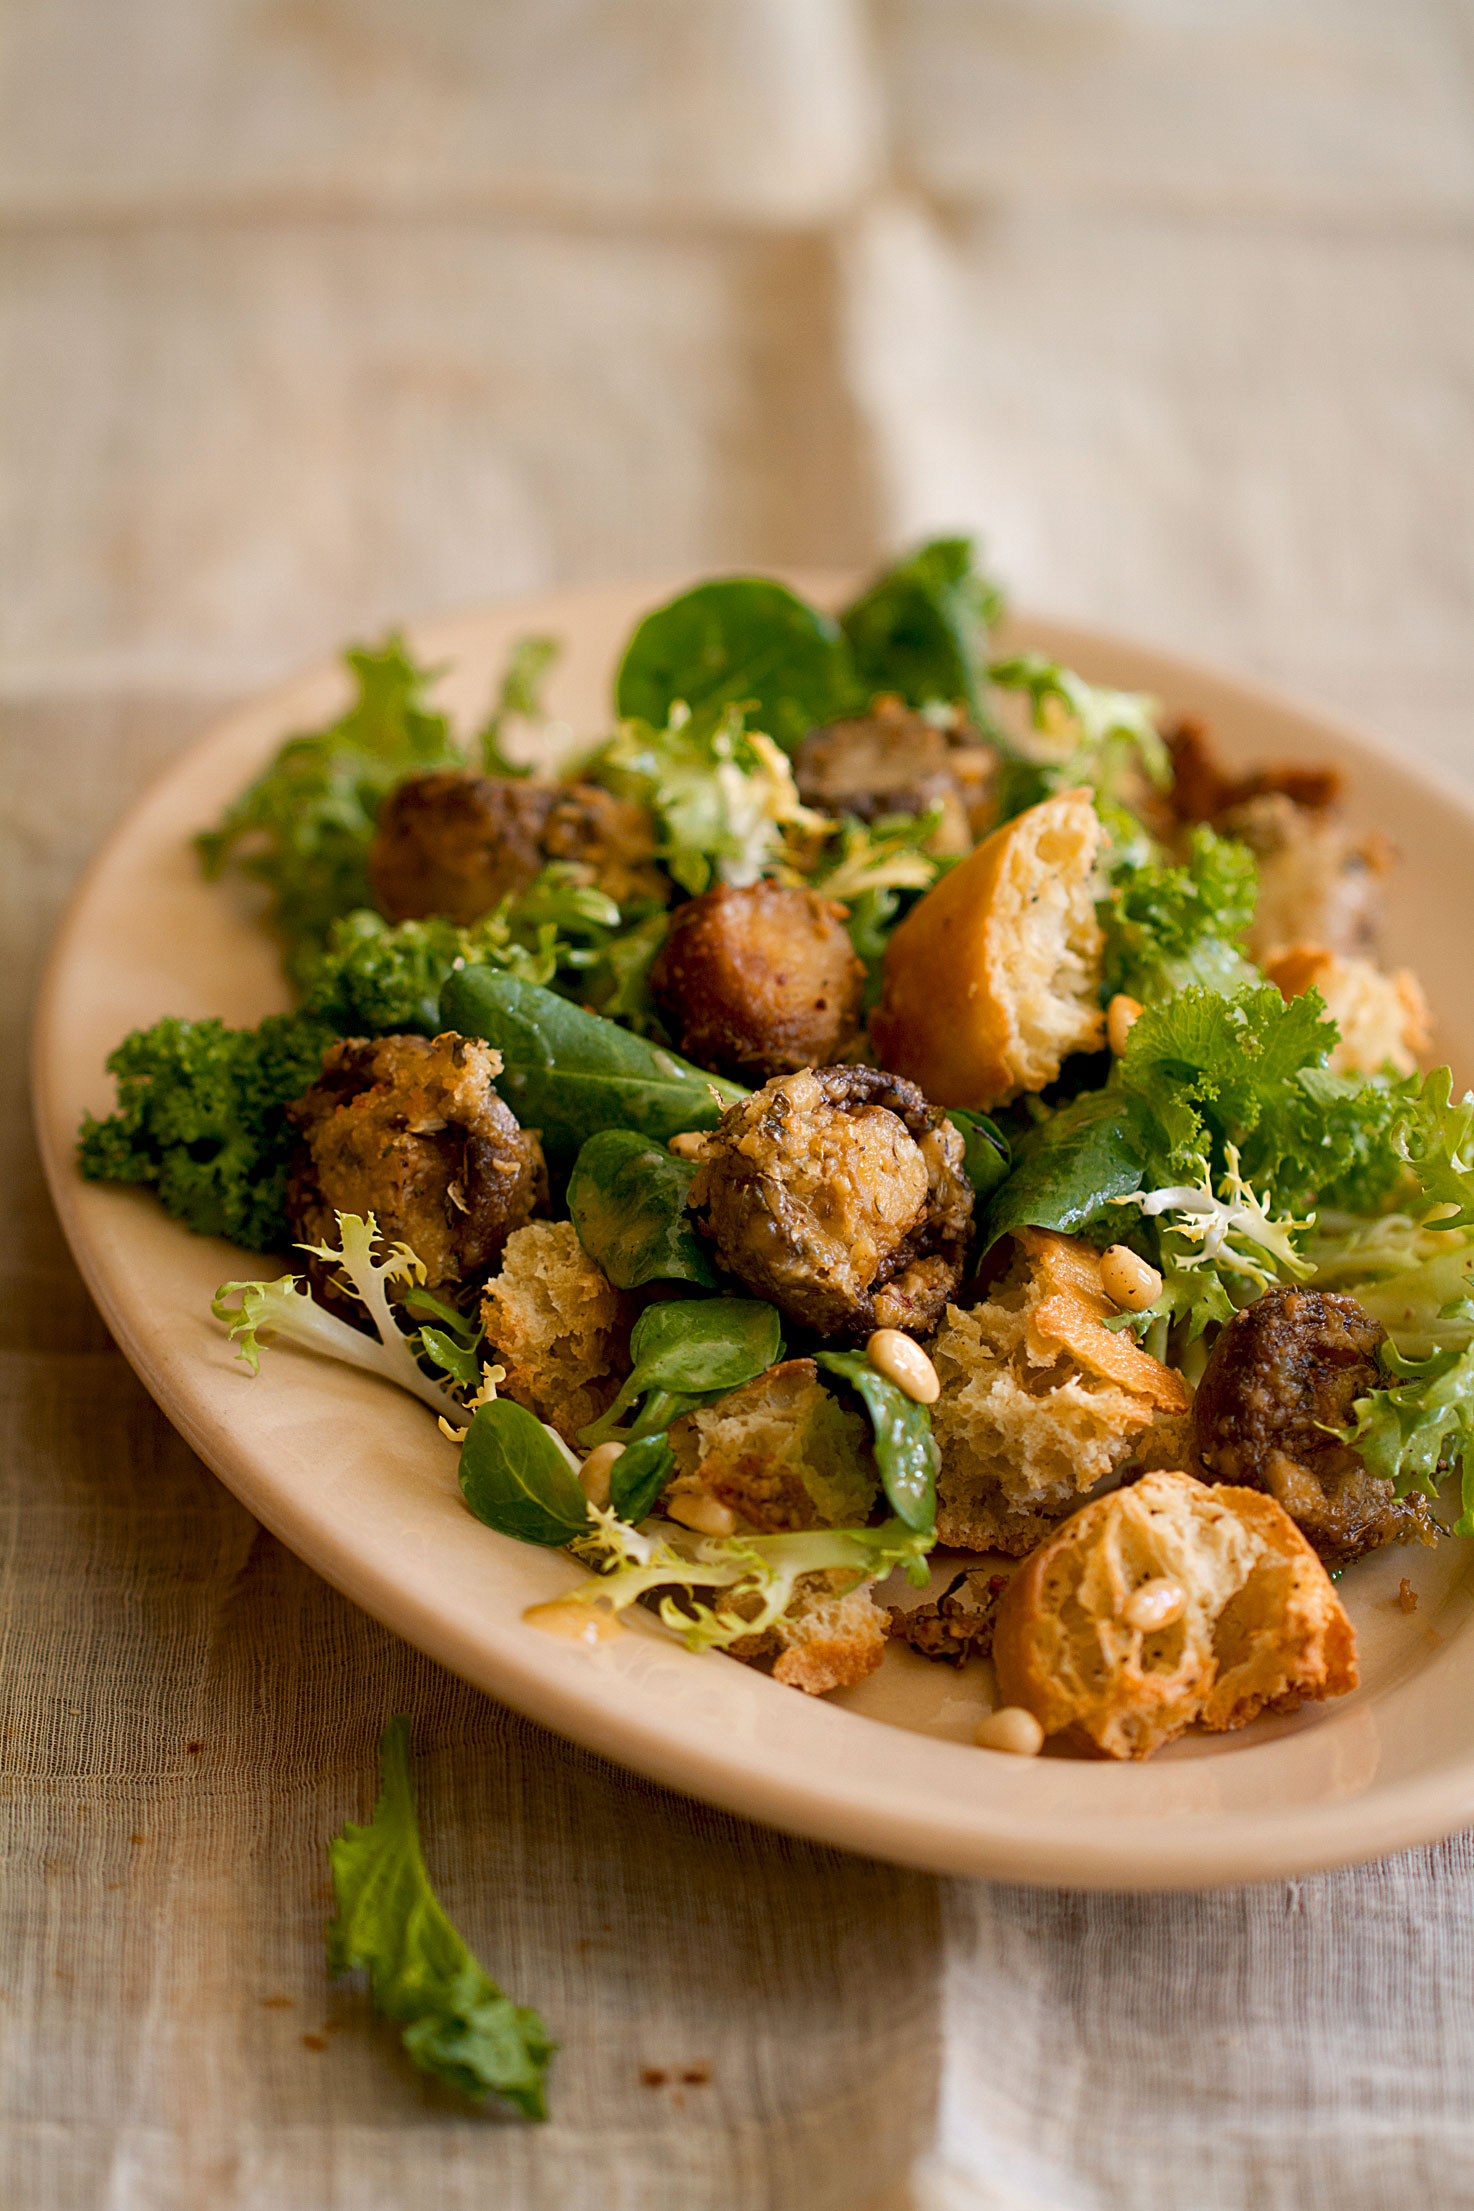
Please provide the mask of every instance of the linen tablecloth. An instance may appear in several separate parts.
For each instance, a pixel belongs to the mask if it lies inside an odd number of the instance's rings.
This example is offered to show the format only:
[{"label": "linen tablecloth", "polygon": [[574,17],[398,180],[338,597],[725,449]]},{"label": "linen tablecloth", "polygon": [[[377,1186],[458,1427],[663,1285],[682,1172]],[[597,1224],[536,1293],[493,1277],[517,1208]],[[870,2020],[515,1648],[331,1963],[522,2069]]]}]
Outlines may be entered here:
[{"label": "linen tablecloth", "polygon": [[[1474,27],[1458,0],[427,0],[12,0],[0,68],[0,1004],[5,1265],[0,1275],[4,1875],[0,1891],[0,2205],[7,2211],[644,2211],[1359,2211],[1474,2204],[1474,1873],[1469,1838],[1341,1875],[1200,1896],[1097,1897],[930,1879],[780,1838],[627,1777],[474,1695],[344,1603],[265,1535],[176,1439],[113,1350],[60,1243],[36,1168],[24,1104],[24,1017],[40,951],[69,880],[128,797],[231,696],[393,619],[546,582],[768,563],[857,564],[923,529],[974,525],[1027,601],[1282,677],[1465,776],[1474,768]],[[443,1897],[490,1969],[560,2037],[546,2128],[468,2112],[413,2072],[356,1985],[325,1982],[326,1837],[372,1802],[374,1739],[393,1710],[413,1715],[427,1852]]]}]

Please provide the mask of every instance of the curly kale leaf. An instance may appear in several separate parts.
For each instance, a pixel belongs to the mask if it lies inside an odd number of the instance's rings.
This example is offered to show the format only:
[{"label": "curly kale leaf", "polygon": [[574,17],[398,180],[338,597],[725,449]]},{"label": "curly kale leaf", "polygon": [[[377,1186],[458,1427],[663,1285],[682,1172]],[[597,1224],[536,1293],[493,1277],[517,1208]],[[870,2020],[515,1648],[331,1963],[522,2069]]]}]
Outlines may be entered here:
[{"label": "curly kale leaf", "polygon": [[1252,853],[1240,842],[1219,837],[1205,824],[1192,829],[1186,863],[1180,866],[1132,860],[1118,869],[1100,913],[1106,936],[1104,981],[1107,994],[1124,992],[1149,1005],[1193,983],[1229,995],[1257,979],[1240,948],[1254,914],[1258,874]]},{"label": "curly kale leaf", "polygon": [[290,1237],[284,1203],[288,1168],[296,1139],[282,1108],[316,1081],[334,1025],[313,1014],[272,1015],[255,1030],[236,1030],[215,1019],[196,1022],[169,1018],[127,1037],[106,1062],[117,1083],[118,1109],[104,1120],[88,1115],[79,1140],[79,1168],[87,1180],[151,1185],[168,1212],[199,1233],[223,1236],[252,1250],[280,1249]]},{"label": "curly kale leaf", "polygon": [[538,2012],[512,2003],[485,1973],[435,1895],[422,1854],[411,1774],[409,1720],[401,1715],[390,1720],[379,1743],[381,1790],[368,1827],[347,1823],[328,1847],[337,1914],[327,1928],[329,1972],[335,1976],[361,1966],[368,1969],[374,2008],[401,2025],[405,2050],[416,2065],[476,2102],[494,2091],[534,2121],[547,2117],[545,2079],[556,2046]]},{"label": "curly kale leaf", "polygon": [[216,879],[232,866],[268,890],[268,919],[286,943],[288,970],[295,975],[301,958],[324,944],[334,919],[374,903],[366,866],[380,803],[394,785],[412,775],[465,764],[446,717],[428,710],[423,695],[437,672],[417,666],[396,636],[377,649],[353,649],[344,655],[358,694],[346,714],[324,730],[291,736],[265,769],[229,806],[216,826],[195,840],[206,876]]}]

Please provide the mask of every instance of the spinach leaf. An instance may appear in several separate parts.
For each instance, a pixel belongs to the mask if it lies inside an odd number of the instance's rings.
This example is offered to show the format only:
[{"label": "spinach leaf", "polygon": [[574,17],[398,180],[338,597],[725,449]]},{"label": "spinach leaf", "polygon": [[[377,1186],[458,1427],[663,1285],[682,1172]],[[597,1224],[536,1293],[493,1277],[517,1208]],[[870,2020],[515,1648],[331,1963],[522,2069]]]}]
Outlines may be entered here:
[{"label": "spinach leaf", "polygon": [[897,693],[915,708],[934,701],[965,704],[975,721],[985,722],[988,627],[999,618],[1002,603],[999,588],[976,568],[973,541],[961,536],[929,542],[878,579],[841,617],[866,698],[878,692]]},{"label": "spinach leaf", "polygon": [[619,1518],[636,1524],[650,1513],[674,1471],[674,1454],[665,1434],[648,1436],[627,1446],[611,1469],[609,1503]]},{"label": "spinach leaf", "polygon": [[975,1109],[948,1108],[948,1117],[964,1139],[964,1168],[978,1197],[985,1197],[1008,1177],[1011,1161],[1010,1145],[1002,1132],[988,1116]]},{"label": "spinach leaf", "polygon": [[1083,1094],[1058,1111],[1020,1143],[1018,1164],[994,1193],[983,1218],[980,1249],[985,1252],[1007,1231],[1028,1224],[1075,1234],[1087,1229],[1110,1201],[1141,1189],[1150,1145],[1149,1119],[1141,1103],[1114,1086]]},{"label": "spinach leaf", "polygon": [[[782,1356],[781,1324],[776,1309],[765,1302],[732,1297],[653,1304],[641,1315],[631,1335],[632,1370],[606,1414],[579,1434],[586,1447],[613,1438],[631,1442],[663,1432],[683,1411],[754,1379]],[[617,1424],[640,1397],[646,1401],[628,1431]]]},{"label": "spinach leaf", "polygon": [[540,1420],[512,1400],[499,1398],[476,1409],[461,1449],[459,1477],[463,1497],[474,1516],[497,1531],[525,1542],[557,1548],[588,1532],[591,1523],[586,1499],[564,1451]]},{"label": "spinach leaf", "polygon": [[629,643],[617,677],[616,702],[620,717],[640,719],[663,729],[676,700],[684,700],[698,720],[715,720],[728,705],[750,707],[751,722],[791,752],[811,728],[836,719],[856,706],[858,697],[849,650],[837,624],[778,582],[762,578],[737,578],[707,582],[656,609],[640,623]]},{"label": "spinach leaf", "polygon": [[610,1128],[590,1138],[580,1151],[568,1185],[568,1208],[583,1247],[618,1288],[631,1289],[656,1280],[686,1280],[711,1289],[718,1279],[687,1213],[687,1193],[697,1168],[632,1130]]},{"label": "spinach leaf", "polygon": [[532,2121],[546,2118],[545,2074],[556,2047],[537,2011],[515,2005],[487,1975],[439,1903],[422,1856],[411,1774],[409,1720],[400,1714],[387,1724],[379,1743],[380,1791],[369,1826],[347,1823],[328,1846],[336,1915],[327,1928],[328,1970],[333,1977],[358,1967],[368,1968],[374,2009],[402,2026],[405,2051],[417,2066],[477,2102],[494,2090]]},{"label": "spinach leaf", "polygon": [[659,1144],[681,1131],[712,1128],[727,1105],[748,1094],[741,1086],[709,1076],[672,1053],[572,1004],[548,989],[488,968],[467,968],[452,974],[441,1000],[444,1027],[489,1042],[501,1051],[505,1065],[496,1085],[521,1124],[540,1131],[545,1154],[554,1170],[570,1167],[587,1139],[604,1128],[625,1128]]},{"label": "spinach leaf", "polygon": [[897,1516],[912,1530],[928,1533],[936,1524],[936,1479],[941,1461],[927,1407],[913,1399],[872,1365],[865,1352],[815,1353],[816,1364],[848,1383],[861,1396],[872,1423],[876,1460],[887,1497]]}]

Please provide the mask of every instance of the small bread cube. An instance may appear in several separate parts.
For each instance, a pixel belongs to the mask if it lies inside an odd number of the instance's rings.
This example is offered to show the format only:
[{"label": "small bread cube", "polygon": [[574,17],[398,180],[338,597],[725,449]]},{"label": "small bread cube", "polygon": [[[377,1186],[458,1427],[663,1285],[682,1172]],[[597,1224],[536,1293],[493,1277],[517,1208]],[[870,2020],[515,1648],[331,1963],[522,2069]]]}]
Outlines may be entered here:
[{"label": "small bread cube", "polygon": [[1096,1485],[1133,1464],[1181,1451],[1191,1397],[1180,1375],[1143,1352],[1130,1336],[1102,1326],[1115,1310],[1099,1283],[1100,1255],[1085,1243],[1042,1229],[1017,1232],[1018,1255],[1008,1275],[985,1302],[967,1311],[952,1305],[929,1348],[943,1388],[931,1418],[942,1458],[938,1495],[938,1534],[944,1544],[1023,1555]]},{"label": "small bread cube", "polygon": [[1096,916],[1092,877],[1102,833],[1089,790],[1079,788],[1041,802],[996,831],[934,886],[895,929],[886,955],[882,1001],[872,1020],[872,1037],[882,1065],[914,1082],[938,1105],[987,1108],[1047,1085],[1071,1053],[1102,1048],[1105,1031],[1100,1002],[1102,935]]},{"label": "small bread cube", "polygon": [[821,1384],[812,1359],[792,1359],[775,1366],[718,1401],[681,1417],[669,1431],[678,1471],[664,1497],[667,1506],[696,1497],[729,1507],[742,1521],[763,1534],[865,1523],[880,1484],[865,1420]]},{"label": "small bread cube", "polygon": [[1405,968],[1386,975],[1368,960],[1338,954],[1321,945],[1295,944],[1267,959],[1264,970],[1288,1001],[1313,987],[1318,990],[1341,1035],[1328,1063],[1333,1073],[1372,1074],[1390,1067],[1399,1077],[1413,1074],[1431,1036],[1427,1001],[1414,974]]},{"label": "small bread cube", "polygon": [[994,1657],[1001,1701],[1031,1710],[1048,1735],[1066,1733],[1113,1758],[1142,1759],[1195,1723],[1212,1732],[1237,1729],[1265,1709],[1283,1711],[1353,1689],[1358,1679],[1354,1632],[1321,1562],[1280,1505],[1255,1490],[1205,1485],[1186,1473],[1162,1470],[1081,1509],[1025,1562],[1003,1595],[995,1626]]},{"label": "small bread cube", "polygon": [[608,1407],[629,1369],[628,1340],[634,1308],[583,1249],[572,1222],[537,1221],[508,1237],[501,1271],[488,1285],[482,1307],[482,1324],[495,1358],[507,1369],[501,1392],[552,1425],[569,1443]]},{"label": "small bread cube", "polygon": [[732,1654],[748,1662],[773,1659],[772,1678],[816,1696],[855,1685],[877,1670],[886,1655],[888,1615],[874,1603],[869,1582],[853,1587],[853,1576],[840,1572],[806,1575],[798,1582],[794,1599],[782,1617],[763,1634],[731,1646]]}]

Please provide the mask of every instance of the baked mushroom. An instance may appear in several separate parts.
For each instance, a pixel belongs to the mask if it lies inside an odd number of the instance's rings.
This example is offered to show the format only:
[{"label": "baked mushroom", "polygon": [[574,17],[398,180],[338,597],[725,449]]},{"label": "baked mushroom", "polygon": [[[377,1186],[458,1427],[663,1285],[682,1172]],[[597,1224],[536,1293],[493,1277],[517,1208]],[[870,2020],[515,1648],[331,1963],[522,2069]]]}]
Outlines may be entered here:
[{"label": "baked mushroom", "polygon": [[861,1019],[866,974],[844,927],[844,908],[812,891],[761,881],[744,888],[719,885],[678,907],[650,977],[653,994],[671,1025],[679,1050],[699,1065],[740,1079],[755,1080],[835,1061],[855,1046]]},{"label": "baked mushroom", "polygon": [[[546,1170],[537,1136],[521,1128],[492,1085],[501,1057],[479,1041],[448,1033],[430,1041],[414,1036],[340,1040],[325,1051],[320,1080],[286,1111],[302,1136],[287,1189],[287,1211],[295,1236],[303,1242],[335,1244],[335,1212],[373,1213],[386,1240],[408,1244],[425,1266],[429,1290],[454,1296],[461,1285],[480,1281],[500,1255],[507,1239],[546,1197]],[[313,1285],[324,1288],[331,1279],[318,1263]]]},{"label": "baked mushroom", "polygon": [[835,816],[849,815],[867,823],[886,816],[919,815],[940,806],[942,819],[930,845],[935,853],[951,856],[966,853],[987,823],[996,755],[966,726],[942,726],[891,696],[877,697],[869,714],[814,730],[804,739],[795,758],[795,779],[803,803]]},{"label": "baked mushroom", "polygon": [[588,870],[588,880],[620,903],[635,897],[668,897],[669,884],[655,861],[654,827],[646,811],[589,783],[564,784],[447,770],[401,782],[382,802],[368,869],[380,910],[393,922],[442,914],[466,925],[489,913],[504,898],[524,890],[549,861],[574,862]]},{"label": "baked mushroom", "polygon": [[1371,1473],[1360,1456],[1335,1433],[1354,1424],[1354,1402],[1386,1384],[1375,1355],[1387,1332],[1355,1299],[1341,1293],[1276,1287],[1227,1322],[1214,1347],[1193,1402],[1193,1441],[1210,1480],[1264,1490],[1281,1504],[1327,1564],[1338,1567],[1392,1541],[1432,1536],[1433,1525],[1424,1499],[1397,1497],[1390,1482]]},{"label": "baked mushroom", "polygon": [[861,1337],[884,1325],[922,1335],[933,1327],[960,1280],[973,1205],[959,1133],[914,1085],[874,1069],[844,1065],[780,1076],[730,1108],[705,1143],[688,1198],[726,1269],[795,1322],[825,1337]]}]

